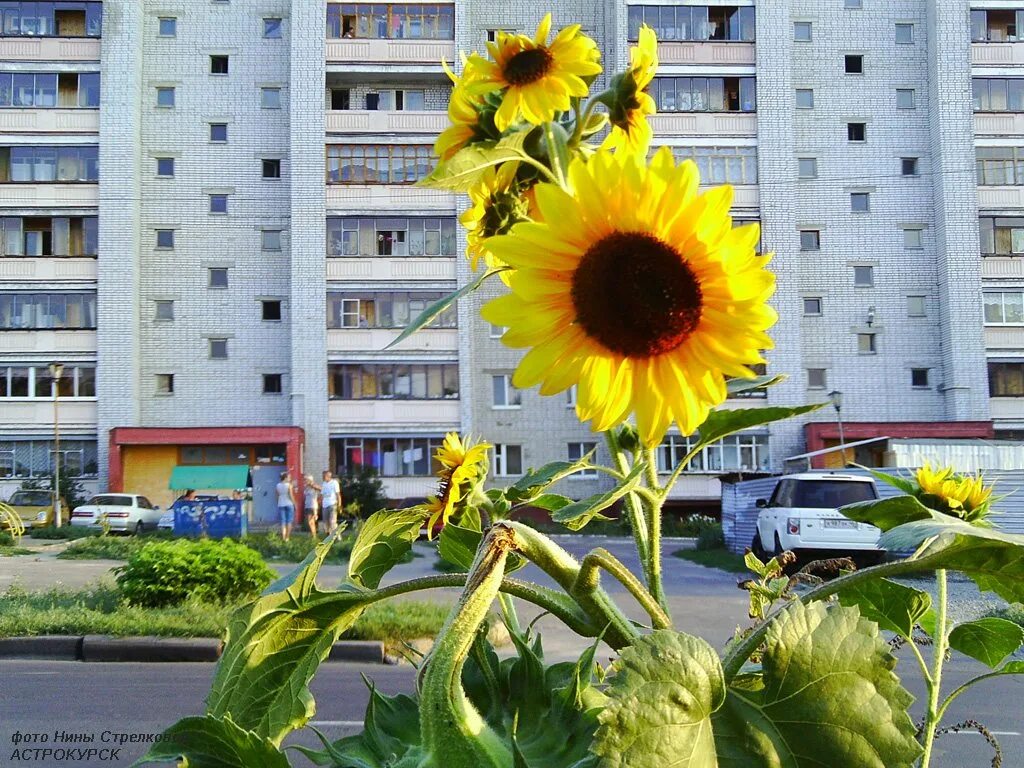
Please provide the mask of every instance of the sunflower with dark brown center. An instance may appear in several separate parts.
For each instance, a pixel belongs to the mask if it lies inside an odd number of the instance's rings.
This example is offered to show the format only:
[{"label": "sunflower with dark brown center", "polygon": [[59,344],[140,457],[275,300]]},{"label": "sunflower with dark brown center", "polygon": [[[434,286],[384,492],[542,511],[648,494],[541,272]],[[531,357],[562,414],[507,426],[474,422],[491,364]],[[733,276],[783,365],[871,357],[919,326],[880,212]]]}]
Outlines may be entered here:
[{"label": "sunflower with dark brown center", "polygon": [[570,97],[587,97],[589,87],[584,79],[601,73],[600,56],[595,41],[580,32],[580,25],[573,25],[562,30],[548,43],[552,17],[548,13],[541,22],[533,38],[518,34],[498,32],[496,41],[487,43],[490,60],[474,54],[468,58],[464,77],[470,90],[477,94],[504,91],[501,105],[495,115],[495,125],[500,132],[521,118],[533,124],[539,124],[552,120],[556,113],[570,110]]},{"label": "sunflower with dark brown center", "polygon": [[758,225],[733,228],[729,212],[733,190],[727,185],[699,195],[697,167],[690,161],[677,165],[664,147],[647,167],[632,153],[600,151],[589,160],[575,159],[568,170],[571,194],[553,183],[534,187],[541,221],[515,224],[507,235],[490,238],[483,244],[495,257],[513,267],[509,280],[511,293],[488,303],[481,313],[488,322],[508,328],[502,340],[511,347],[529,348],[514,374],[513,384],[521,389],[539,384],[542,395],[553,395],[577,384],[577,414],[599,432],[612,428],[633,413],[644,445],[657,446],[673,421],[684,434],[691,434],[727,395],[725,377],[754,378],[750,366],[763,362],[761,351],[773,347],[767,331],[778,318],[767,302],[774,290],[774,276],[765,269],[770,257],[757,255]]}]

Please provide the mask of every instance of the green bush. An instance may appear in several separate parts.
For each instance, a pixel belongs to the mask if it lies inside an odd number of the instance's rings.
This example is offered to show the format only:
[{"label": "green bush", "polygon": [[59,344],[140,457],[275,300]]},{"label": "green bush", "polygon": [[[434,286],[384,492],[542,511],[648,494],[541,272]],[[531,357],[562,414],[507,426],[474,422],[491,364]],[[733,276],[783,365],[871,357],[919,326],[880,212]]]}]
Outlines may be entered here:
[{"label": "green bush", "polygon": [[60,527],[50,526],[29,529],[27,535],[35,539],[48,540],[72,540],[91,537],[95,537],[100,535],[100,531],[87,528],[65,525]]},{"label": "green bush", "polygon": [[14,546],[15,542],[13,537],[9,531],[4,530],[0,530],[0,547],[9,547]]},{"label": "green bush", "polygon": [[721,526],[716,519],[707,515],[695,514],[682,517],[666,514],[663,521],[662,531],[663,535],[668,536],[691,538],[699,537],[704,530]]},{"label": "green bush", "polygon": [[696,549],[701,551],[705,551],[719,549],[723,549],[725,545],[723,530],[721,523],[717,523],[704,527],[697,536]]},{"label": "green bush", "polygon": [[125,565],[115,569],[117,582],[123,594],[130,604],[147,607],[159,607],[180,604],[191,598],[213,603],[235,602],[254,597],[271,582],[275,574],[254,550],[226,538],[218,541],[202,540],[149,541],[132,554]]},{"label": "green bush", "polygon": [[[288,541],[283,541],[278,533],[266,533],[247,535],[241,539],[240,543],[257,552],[266,559],[298,563],[303,561],[318,543],[313,537],[295,532]],[[341,563],[347,561],[353,542],[353,537],[346,535],[339,539],[332,548],[326,562]]]}]

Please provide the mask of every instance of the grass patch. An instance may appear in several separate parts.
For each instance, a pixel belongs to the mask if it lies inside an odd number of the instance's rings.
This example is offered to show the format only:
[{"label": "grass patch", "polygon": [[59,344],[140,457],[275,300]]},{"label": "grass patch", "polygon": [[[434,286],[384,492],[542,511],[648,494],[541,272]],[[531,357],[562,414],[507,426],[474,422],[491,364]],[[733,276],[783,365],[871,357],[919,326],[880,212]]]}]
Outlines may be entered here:
[{"label": "grass patch", "polygon": [[[593,521],[579,531],[573,531],[558,523],[549,520],[539,521],[523,517],[517,521],[546,534],[594,535],[616,537],[620,536],[631,537],[633,532],[625,518],[609,521]],[[717,525],[717,521],[707,516],[699,515],[678,516],[671,514],[664,514],[662,520],[662,535],[668,537],[696,538],[710,526]]]},{"label": "grass patch", "polygon": [[678,550],[672,554],[674,556],[702,566],[715,568],[732,573],[747,573],[747,569],[744,564],[743,557],[724,549],[710,549],[706,550]]},{"label": "grass patch", "polygon": [[56,556],[60,559],[81,560],[88,559],[126,560],[148,542],[155,539],[148,536],[94,536],[75,540]]},{"label": "grass patch", "polygon": [[[155,609],[128,606],[114,585],[103,582],[91,588],[76,590],[57,588],[39,592],[29,592],[18,586],[9,587],[0,600],[0,637],[10,637],[53,634],[60,635],[105,634],[114,636],[221,637],[234,607],[191,601],[178,606]],[[372,605],[342,637],[346,639],[379,640],[390,648],[399,647],[403,641],[436,636],[443,624],[449,610],[448,606],[431,602],[408,601]]]},{"label": "grass patch", "polygon": [[[104,536],[92,535],[73,542],[56,557],[63,559],[101,559],[126,560],[148,542],[156,540],[169,540],[175,538],[167,530],[132,536]],[[242,537],[239,542],[260,554],[265,559],[272,562],[300,563],[311,552],[318,542],[308,535],[295,534],[285,543],[277,533],[260,533]],[[344,536],[335,544],[327,558],[326,563],[338,564],[347,562],[355,536]]]},{"label": "grass patch", "polygon": [[16,546],[0,546],[0,557],[22,556],[36,554],[33,550],[28,549]]},{"label": "grass patch", "polygon": [[102,531],[81,527],[77,527],[66,525],[61,527],[49,526],[29,529],[27,535],[34,539],[49,540],[72,540],[100,536]]}]

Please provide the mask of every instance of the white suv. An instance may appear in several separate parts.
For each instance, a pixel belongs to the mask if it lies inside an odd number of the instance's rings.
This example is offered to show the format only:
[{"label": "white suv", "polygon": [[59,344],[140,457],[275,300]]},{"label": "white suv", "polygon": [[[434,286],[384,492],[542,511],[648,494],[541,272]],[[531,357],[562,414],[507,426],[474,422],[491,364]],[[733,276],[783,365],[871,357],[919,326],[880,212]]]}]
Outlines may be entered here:
[{"label": "white suv", "polygon": [[879,561],[885,554],[878,546],[880,531],[876,527],[851,520],[837,510],[841,507],[852,503],[878,499],[878,493],[872,478],[857,475],[825,472],[795,474],[781,477],[770,500],[760,499],[756,503],[760,510],[751,549],[760,557],[791,550],[799,556],[828,552],[855,552],[868,555]]}]

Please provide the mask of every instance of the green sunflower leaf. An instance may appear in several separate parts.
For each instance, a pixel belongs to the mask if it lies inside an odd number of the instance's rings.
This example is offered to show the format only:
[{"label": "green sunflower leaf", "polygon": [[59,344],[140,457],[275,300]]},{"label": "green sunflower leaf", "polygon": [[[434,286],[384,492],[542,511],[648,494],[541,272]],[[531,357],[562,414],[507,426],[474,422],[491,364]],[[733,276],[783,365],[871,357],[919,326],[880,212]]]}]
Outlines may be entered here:
[{"label": "green sunflower leaf", "polygon": [[146,754],[133,763],[133,767],[156,762],[165,763],[173,761],[192,768],[249,768],[254,765],[263,768],[289,768],[290,764],[285,755],[269,740],[253,732],[242,729],[227,716],[222,719],[209,716],[185,718],[163,732],[161,741],[154,744]]},{"label": "green sunflower leaf", "polygon": [[552,515],[552,519],[575,531],[579,530],[595,519],[609,520],[609,518],[599,513],[608,508],[634,490],[640,485],[644,464],[637,464],[618,486],[607,492],[594,495],[580,501],[567,505],[556,511]]},{"label": "green sunflower leaf", "polygon": [[874,477],[875,479],[894,487],[909,495],[914,495],[918,489],[917,485],[911,480],[898,474],[883,472],[867,467],[861,467]]},{"label": "green sunflower leaf", "polygon": [[996,669],[1006,658],[1017,651],[1024,643],[1024,628],[1012,621],[995,617],[989,617],[959,624],[949,634],[949,645],[954,649],[981,662],[992,669]]},{"label": "green sunflower leaf", "polygon": [[542,494],[553,484],[579,471],[589,468],[597,448],[575,461],[559,461],[548,463],[537,469],[530,469],[515,483],[505,490],[505,496],[512,505],[529,503]]},{"label": "green sunflower leaf", "polygon": [[885,579],[876,578],[865,582],[854,583],[837,594],[841,605],[858,607],[862,616],[875,622],[884,630],[894,632],[906,638],[910,637],[914,626],[927,615],[931,607],[931,597],[928,593]]},{"label": "green sunflower leaf", "polygon": [[[475,530],[450,523],[443,528],[439,537],[438,552],[442,559],[466,572],[470,570],[483,535],[479,530]],[[522,568],[527,562],[523,557],[511,552],[506,559],[505,571],[509,573]]]},{"label": "green sunflower leaf", "polygon": [[741,409],[720,409],[711,411],[705,421],[698,429],[699,443],[701,447],[714,443],[726,436],[754,427],[772,423],[815,411],[821,408],[826,404],[813,404],[795,407],[772,407]]},{"label": "green sunflower leaf", "polygon": [[498,267],[484,272],[471,282],[454,292],[430,305],[408,325],[402,331],[394,340],[387,345],[384,349],[391,349],[431,322],[456,301],[478,289],[488,279],[502,272],[507,271],[510,267]]},{"label": "green sunflower leaf", "polygon": [[753,391],[765,389],[785,381],[788,377],[785,375],[776,375],[768,376],[766,375],[748,379],[742,378],[731,378],[726,381],[727,390],[730,396],[734,396]]},{"label": "green sunflower leaf", "polygon": [[466,192],[480,182],[488,168],[509,162],[531,160],[524,148],[525,142],[535,127],[530,127],[504,136],[498,141],[482,141],[463,148],[447,161],[441,163],[427,176],[416,184],[420,186],[454,192]]},{"label": "green sunflower leaf", "polygon": [[873,525],[884,532],[904,524],[918,520],[931,519],[934,512],[923,505],[915,496],[903,495],[884,499],[853,503],[840,508],[841,513],[852,520]]},{"label": "green sunflower leaf", "polygon": [[411,549],[425,520],[425,514],[418,508],[393,511],[382,510],[371,515],[362,525],[350,555],[348,567],[348,577],[351,582],[365,588],[376,589],[382,578],[391,568],[400,563]]}]

